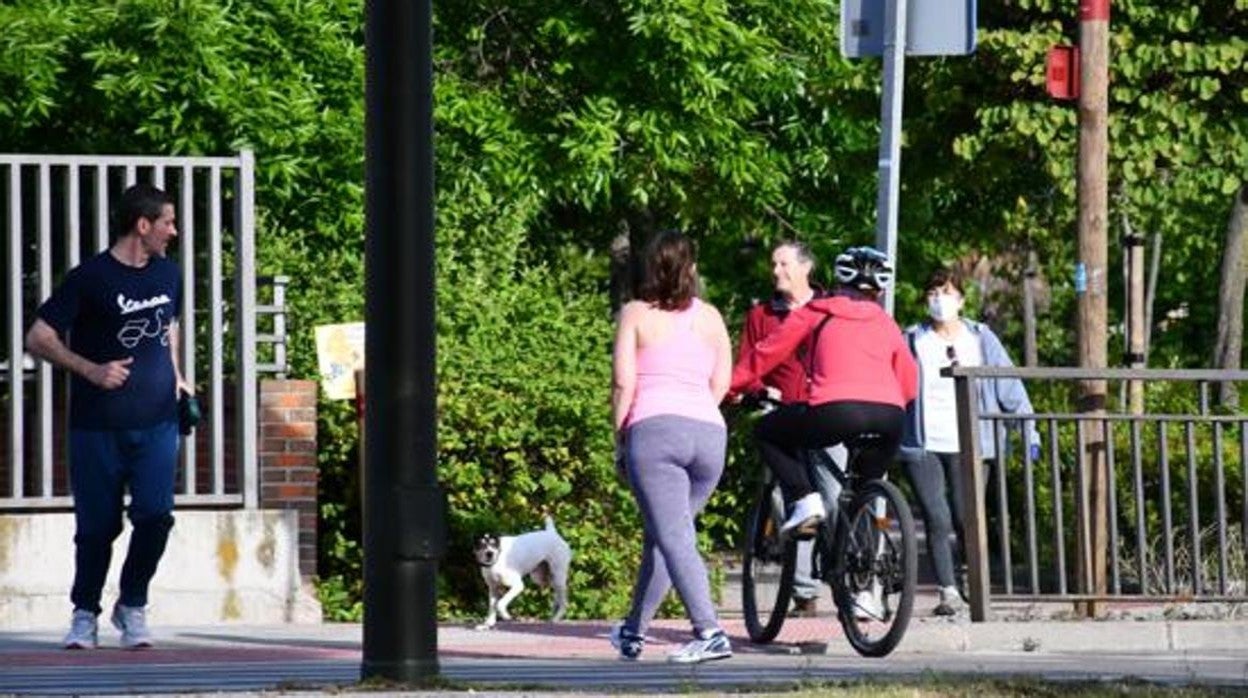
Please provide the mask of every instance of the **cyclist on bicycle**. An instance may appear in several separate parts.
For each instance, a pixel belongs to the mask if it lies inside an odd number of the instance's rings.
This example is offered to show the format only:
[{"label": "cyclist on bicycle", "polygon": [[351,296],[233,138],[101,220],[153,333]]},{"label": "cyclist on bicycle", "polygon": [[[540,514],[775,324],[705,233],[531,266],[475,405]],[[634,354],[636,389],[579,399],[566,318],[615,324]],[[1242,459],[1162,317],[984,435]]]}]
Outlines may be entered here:
[{"label": "cyclist on bicycle", "polygon": [[835,272],[839,286],[830,297],[814,299],[794,311],[734,367],[730,391],[740,394],[790,357],[808,338],[809,402],[783,405],[760,419],[755,434],[764,462],[772,469],[792,510],[781,529],[808,532],[827,516],[821,496],[812,486],[802,454],[804,450],[829,447],[869,432],[877,437],[861,447],[857,461],[859,474],[869,479],[881,476],[897,451],[904,430],[905,406],[917,396],[918,369],[897,325],[878,303],[878,294],[892,282],[893,270],[885,255],[869,247],[853,247],[836,257]]}]

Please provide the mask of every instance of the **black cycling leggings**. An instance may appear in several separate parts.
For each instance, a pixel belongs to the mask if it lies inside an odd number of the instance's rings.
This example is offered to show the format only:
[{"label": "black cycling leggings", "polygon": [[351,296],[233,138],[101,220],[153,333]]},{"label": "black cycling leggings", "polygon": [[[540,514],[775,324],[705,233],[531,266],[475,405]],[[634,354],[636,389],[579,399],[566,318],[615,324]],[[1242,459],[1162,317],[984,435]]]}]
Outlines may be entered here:
[{"label": "black cycling leggings", "polygon": [[779,480],[787,502],[792,502],[814,491],[806,468],[803,451],[833,446],[867,432],[879,434],[879,438],[860,450],[856,462],[857,473],[868,478],[880,478],[897,452],[904,428],[905,411],[901,408],[890,404],[853,401],[837,401],[812,406],[801,403],[783,405],[761,418],[754,433],[763,459]]}]

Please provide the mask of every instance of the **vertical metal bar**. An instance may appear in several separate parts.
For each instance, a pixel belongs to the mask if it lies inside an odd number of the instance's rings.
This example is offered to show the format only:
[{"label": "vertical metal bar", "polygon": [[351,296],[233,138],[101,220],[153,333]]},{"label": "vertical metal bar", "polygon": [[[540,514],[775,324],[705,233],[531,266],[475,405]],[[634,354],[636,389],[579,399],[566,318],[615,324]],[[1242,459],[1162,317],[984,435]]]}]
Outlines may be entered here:
[{"label": "vertical metal bar", "polygon": [[1076,431],[1076,441],[1078,445],[1076,464],[1076,479],[1075,502],[1076,506],[1078,553],[1082,562],[1080,569],[1082,576],[1078,590],[1083,593],[1094,593],[1091,544],[1090,499],[1090,484],[1088,476],[1086,460],[1086,443],[1085,424],[1081,418],[1075,421]]},{"label": "vertical metal bar", "polygon": [[135,164],[124,165],[124,175],[125,187],[128,188],[137,183],[137,174]]},{"label": "vertical metal bar", "polygon": [[[181,170],[180,204],[177,214],[179,221],[179,252],[183,281],[183,292],[180,328],[181,367],[184,379],[194,388],[196,384],[196,361],[195,293],[196,283],[194,262],[195,258],[195,236],[193,168],[185,164]],[[195,481],[197,456],[196,441],[193,433],[189,438],[182,438],[182,464],[184,475],[184,492],[194,494],[196,485]],[[158,179],[163,183],[164,168],[158,168]]]},{"label": "vertical metal bar", "polygon": [[1208,415],[1210,408],[1210,398],[1209,383],[1206,381],[1198,381],[1199,401],[1199,409],[1202,416]]},{"label": "vertical metal bar", "polygon": [[[52,498],[53,470],[53,366],[48,361],[39,361],[37,370],[38,437],[37,442],[40,472],[40,497]],[[45,161],[39,165],[37,192],[38,205],[37,216],[38,244],[38,301],[42,303],[52,292],[51,176],[50,165]]]},{"label": "vertical metal bar", "polygon": [[11,482],[10,493],[13,498],[22,498],[24,491],[24,393],[23,298],[23,273],[21,165],[15,162],[9,168],[8,196],[9,212],[8,259],[9,345],[9,457]]},{"label": "vertical metal bar", "polygon": [[1088,519],[1087,493],[1088,489],[1087,472],[1082,420],[1075,420],[1075,441],[1078,445],[1075,460],[1075,533],[1080,566],[1078,570],[1082,575],[1078,580],[1077,592],[1092,593],[1091,569],[1090,532],[1091,525]]},{"label": "vertical metal bar", "polygon": [[236,181],[236,196],[237,216],[235,277],[237,302],[235,311],[238,396],[236,404],[237,428],[235,437],[239,464],[241,470],[244,505],[247,509],[258,509],[259,489],[257,454],[257,419],[258,407],[256,361],[256,304],[254,242],[254,157],[252,151],[244,150],[240,155],[239,175]]},{"label": "vertical metal bar", "polygon": [[1110,586],[1114,594],[1121,594],[1120,569],[1118,554],[1120,549],[1119,542],[1118,509],[1116,479],[1115,446],[1112,424],[1109,420],[1101,420],[1102,437],[1105,443],[1108,478],[1108,511],[1109,545],[1108,555],[1110,563]]},{"label": "vertical metal bar", "polygon": [[107,249],[109,242],[109,196],[108,173],[107,165],[101,164],[96,166],[96,216],[95,239],[95,251],[99,252]]},{"label": "vertical metal bar", "polygon": [[1215,484],[1215,508],[1217,520],[1219,593],[1224,595],[1228,593],[1227,584],[1228,571],[1227,567],[1228,557],[1227,522],[1225,477],[1222,442],[1223,438],[1223,426],[1221,422],[1215,421],[1213,425],[1213,449]]},{"label": "vertical metal bar", "polygon": [[[899,209],[902,131],[908,2],[901,0],[885,0],[885,23],[883,81],[883,91],[881,103],[881,121],[882,127],[878,159],[878,178],[876,248],[885,253],[896,267],[898,213]],[[894,308],[895,295],[891,284],[885,291],[884,307],[891,314]]]},{"label": "vertical metal bar", "polygon": [[282,276],[275,276],[273,282],[273,304],[276,309],[273,319],[273,331],[276,338],[273,349],[274,353],[274,362],[278,369],[277,379],[285,379],[287,362],[286,349],[286,337],[287,329],[286,322],[285,299],[288,277]]},{"label": "vertical metal bar", "polygon": [[1148,556],[1151,550],[1147,543],[1146,510],[1146,500],[1144,485],[1141,443],[1143,422],[1137,419],[1131,422],[1131,453],[1134,487],[1137,561],[1137,572],[1140,584],[1140,594],[1149,595],[1147,569]]},{"label": "vertical metal bar", "polygon": [[966,537],[964,544],[968,567],[968,580],[972,621],[977,622],[988,620],[990,612],[989,605],[990,598],[988,546],[981,448],[979,438],[978,401],[973,377],[954,375],[961,459],[960,466],[963,471],[963,500],[966,504],[964,515],[963,529]]},{"label": "vertical metal bar", "polygon": [[1248,547],[1248,422],[1240,421],[1240,454],[1241,476],[1242,502],[1241,545]]},{"label": "vertical metal bar", "polygon": [[[1202,563],[1200,546],[1199,493],[1194,425],[1192,421],[1188,419],[1185,423],[1185,431],[1187,454],[1187,467],[1189,511],[1188,522],[1190,534],[1193,589],[1193,594],[1198,595],[1203,594]],[[1207,385],[1202,382],[1202,399],[1207,396]],[[1204,408],[1202,404],[1202,414]]]},{"label": "vertical metal bar", "polygon": [[[66,170],[66,220],[65,241],[66,247],[65,270],[73,269],[80,264],[82,241],[82,198],[81,173],[77,164],[73,163]],[[63,406],[61,424],[62,443],[61,447],[68,455],[69,412],[71,381],[70,376],[63,376],[62,381],[61,398]]]},{"label": "vertical metal bar", "polygon": [[[1005,591],[1008,594],[1013,594],[1013,574],[1008,501],[1008,489],[1006,484],[1005,447],[1004,426],[1001,419],[992,420],[996,450],[995,466],[997,490],[998,531]],[[1027,437],[1024,433],[1024,444]]]},{"label": "vertical metal bar", "polygon": [[1068,591],[1065,554],[1063,499],[1063,490],[1058,453],[1058,432],[1056,419],[1048,419],[1048,429],[1052,446],[1049,453],[1051,481],[1051,492],[1054,515],[1054,539],[1057,568],[1058,593],[1064,595]]},{"label": "vertical metal bar", "polygon": [[1239,422],[1239,474],[1239,482],[1243,491],[1243,520],[1239,529],[1239,543],[1248,549],[1248,422]]},{"label": "vertical metal bar", "polygon": [[[1030,594],[1037,594],[1041,593],[1039,581],[1037,533],[1036,528],[1036,509],[1034,480],[1035,476],[1034,471],[1035,466],[1030,447],[1024,447],[1023,452],[1024,463],[1025,509],[1028,562],[1030,589]],[[1027,419],[1023,422],[1024,443],[1032,427],[1033,420]],[[1050,452],[1056,450],[1057,443],[1049,443]]]},{"label": "vertical metal bar", "polygon": [[1175,573],[1174,540],[1174,531],[1172,513],[1170,470],[1167,423],[1159,420],[1158,425],[1159,440],[1158,449],[1161,488],[1162,528],[1165,575],[1165,594],[1172,594],[1177,593]]},{"label": "vertical metal bar", "polygon": [[71,164],[66,171],[66,199],[65,204],[66,226],[65,236],[66,245],[65,268],[70,269],[78,266],[80,259],[81,237],[81,198],[80,175],[77,164]]},{"label": "vertical metal bar", "polygon": [[[153,185],[158,188],[163,190],[166,189],[165,165],[153,165]],[[179,211],[179,216],[182,216]]]},{"label": "vertical metal bar", "polygon": [[213,484],[212,494],[218,495],[225,494],[224,475],[224,371],[223,264],[221,208],[222,204],[221,171],[216,165],[210,169],[208,214],[209,250],[210,342],[211,347],[210,366],[211,457]]}]

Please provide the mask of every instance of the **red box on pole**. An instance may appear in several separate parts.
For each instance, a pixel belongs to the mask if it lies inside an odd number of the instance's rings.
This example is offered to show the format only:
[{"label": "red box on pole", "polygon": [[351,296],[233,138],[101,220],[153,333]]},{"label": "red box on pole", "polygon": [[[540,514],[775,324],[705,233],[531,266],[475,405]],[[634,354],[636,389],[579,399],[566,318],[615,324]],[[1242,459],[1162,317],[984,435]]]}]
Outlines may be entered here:
[{"label": "red box on pole", "polygon": [[1046,70],[1046,88],[1049,95],[1056,99],[1065,100],[1077,99],[1079,95],[1079,47],[1058,45],[1051,47],[1047,55]]}]

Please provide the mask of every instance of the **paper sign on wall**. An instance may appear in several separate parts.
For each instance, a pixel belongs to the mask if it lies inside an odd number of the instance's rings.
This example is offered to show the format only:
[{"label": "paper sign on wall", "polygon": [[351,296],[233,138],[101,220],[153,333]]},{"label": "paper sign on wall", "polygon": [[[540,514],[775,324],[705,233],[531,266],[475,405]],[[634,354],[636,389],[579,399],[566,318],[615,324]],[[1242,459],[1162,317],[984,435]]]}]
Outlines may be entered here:
[{"label": "paper sign on wall", "polygon": [[355,382],[355,371],[364,368],[365,348],[365,324],[361,322],[316,326],[315,333],[319,372],[321,376],[321,385],[328,399],[352,399],[356,397]]}]

